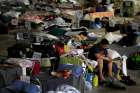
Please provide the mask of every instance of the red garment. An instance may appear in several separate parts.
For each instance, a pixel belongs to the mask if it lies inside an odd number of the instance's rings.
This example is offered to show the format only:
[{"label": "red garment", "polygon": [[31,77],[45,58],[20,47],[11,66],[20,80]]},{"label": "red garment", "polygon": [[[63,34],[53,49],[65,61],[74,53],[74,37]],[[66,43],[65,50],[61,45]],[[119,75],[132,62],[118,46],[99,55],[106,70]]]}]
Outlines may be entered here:
[{"label": "red garment", "polygon": [[40,71],[41,67],[40,69],[40,62],[37,60],[32,60],[33,64],[34,64],[33,67],[31,74],[33,76],[38,75]]},{"label": "red garment", "polygon": [[64,48],[64,44],[63,46],[58,44],[54,46],[56,47],[54,48],[58,51],[59,55],[61,55],[65,53]]}]

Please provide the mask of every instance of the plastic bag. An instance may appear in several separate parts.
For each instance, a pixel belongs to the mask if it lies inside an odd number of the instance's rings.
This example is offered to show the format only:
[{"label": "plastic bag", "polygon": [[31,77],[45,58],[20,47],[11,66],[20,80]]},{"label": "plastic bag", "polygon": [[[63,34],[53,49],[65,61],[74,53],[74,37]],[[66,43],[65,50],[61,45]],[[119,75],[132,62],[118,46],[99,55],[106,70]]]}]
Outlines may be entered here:
[{"label": "plastic bag", "polygon": [[98,87],[98,75],[95,75],[92,80],[92,82],[94,87]]},{"label": "plastic bag", "polygon": [[90,82],[86,81],[85,80],[85,85],[87,90],[92,90],[92,84]]},{"label": "plastic bag", "polygon": [[57,91],[63,91],[61,92],[55,92],[58,93],[81,93],[81,92],[72,86],[68,85],[63,85],[59,86],[56,90]]}]

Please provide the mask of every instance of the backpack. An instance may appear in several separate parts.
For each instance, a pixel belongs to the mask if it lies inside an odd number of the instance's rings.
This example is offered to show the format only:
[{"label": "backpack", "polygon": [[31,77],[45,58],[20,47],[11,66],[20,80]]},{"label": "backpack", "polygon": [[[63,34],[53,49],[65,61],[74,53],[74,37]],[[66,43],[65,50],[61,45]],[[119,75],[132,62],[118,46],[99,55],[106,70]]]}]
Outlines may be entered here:
[{"label": "backpack", "polygon": [[131,34],[127,34],[129,35],[123,37],[117,44],[121,45],[122,46],[131,46],[136,45],[136,41],[138,36],[136,34],[132,33]]},{"label": "backpack", "polygon": [[133,53],[128,57],[127,62],[127,68],[129,69],[136,70],[140,70],[140,52],[136,52],[134,53]]}]

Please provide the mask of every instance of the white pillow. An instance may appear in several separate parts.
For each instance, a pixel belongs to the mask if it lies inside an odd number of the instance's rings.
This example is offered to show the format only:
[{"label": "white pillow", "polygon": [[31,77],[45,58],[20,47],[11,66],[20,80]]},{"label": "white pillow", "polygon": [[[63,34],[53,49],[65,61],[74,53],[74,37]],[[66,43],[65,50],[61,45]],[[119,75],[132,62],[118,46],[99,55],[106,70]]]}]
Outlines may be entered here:
[{"label": "white pillow", "polygon": [[117,42],[121,40],[123,37],[122,35],[114,34],[110,32],[105,35],[105,40],[106,38],[109,42],[109,44],[112,44],[113,42]]}]

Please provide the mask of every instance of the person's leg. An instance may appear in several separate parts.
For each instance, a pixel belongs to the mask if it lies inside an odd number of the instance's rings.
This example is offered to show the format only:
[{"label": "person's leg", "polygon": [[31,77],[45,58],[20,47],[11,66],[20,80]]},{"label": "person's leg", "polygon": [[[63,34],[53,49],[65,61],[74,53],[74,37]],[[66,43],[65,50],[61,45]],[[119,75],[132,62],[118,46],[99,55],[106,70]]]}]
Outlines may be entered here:
[{"label": "person's leg", "polygon": [[112,60],[109,60],[108,63],[108,73],[109,77],[113,77],[112,72],[112,63],[113,65]]},{"label": "person's leg", "polygon": [[101,81],[105,80],[103,74],[103,59],[97,59],[99,72],[99,78]]}]

